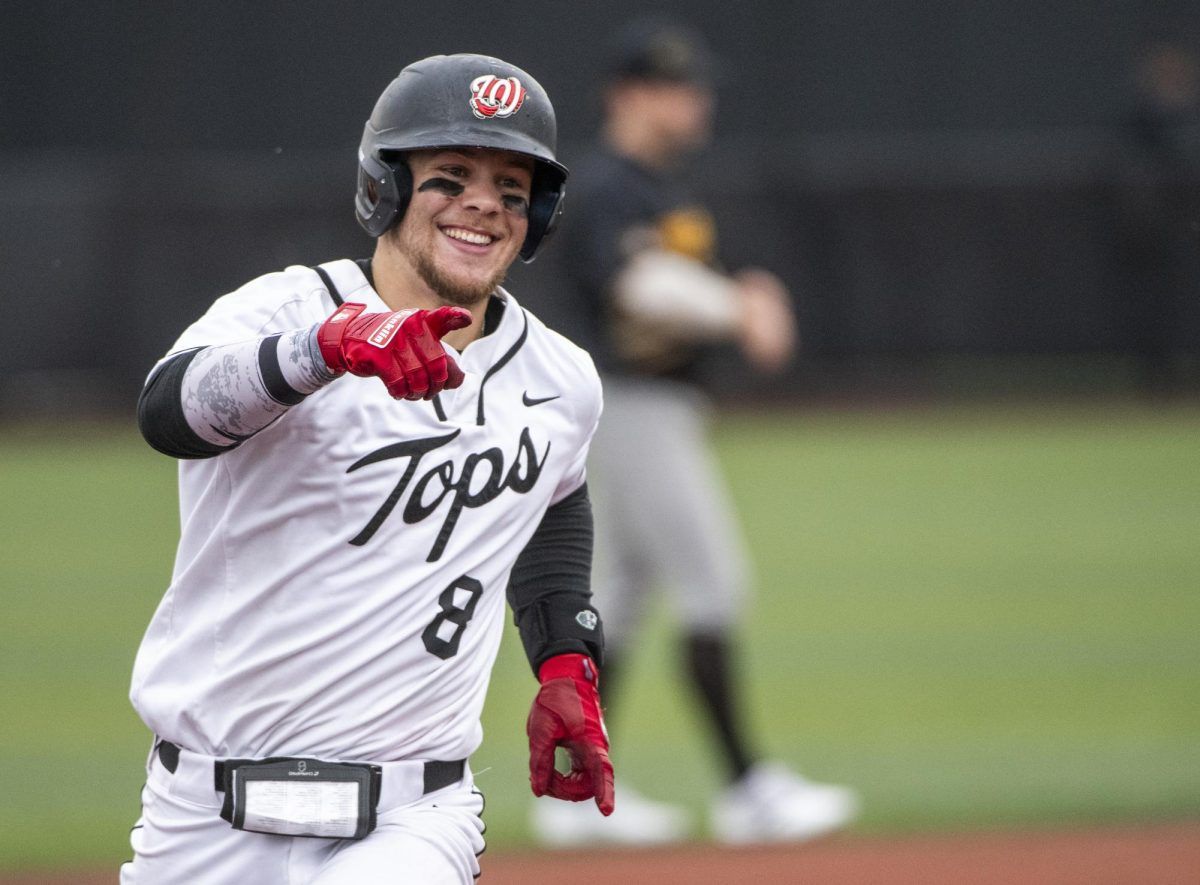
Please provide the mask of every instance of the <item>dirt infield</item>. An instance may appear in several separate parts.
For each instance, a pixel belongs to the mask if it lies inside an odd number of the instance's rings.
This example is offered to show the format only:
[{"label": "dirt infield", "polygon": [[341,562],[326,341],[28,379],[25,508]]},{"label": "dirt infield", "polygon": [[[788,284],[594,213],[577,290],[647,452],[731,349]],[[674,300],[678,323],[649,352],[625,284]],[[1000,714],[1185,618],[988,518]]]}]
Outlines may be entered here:
[{"label": "dirt infield", "polygon": [[639,885],[643,883],[705,885],[804,883],[823,885],[1057,885],[1177,885],[1200,882],[1200,823],[1104,830],[1036,832],[895,838],[848,837],[795,847],[724,850],[704,845],[659,851],[594,854],[544,854],[528,857],[485,858],[483,881],[489,885],[544,885],[567,883],[574,885]]},{"label": "dirt infield", "polygon": [[[1025,831],[947,836],[927,835],[898,838],[843,837],[806,845],[774,848],[722,849],[704,845],[682,846],[668,850],[589,852],[544,852],[525,854],[484,854],[482,885],[677,885],[725,885],[795,883],[822,885],[1101,885],[1183,885],[1200,882],[1200,822],[1071,831]],[[0,876],[0,885],[113,885],[118,877],[114,872]]]}]

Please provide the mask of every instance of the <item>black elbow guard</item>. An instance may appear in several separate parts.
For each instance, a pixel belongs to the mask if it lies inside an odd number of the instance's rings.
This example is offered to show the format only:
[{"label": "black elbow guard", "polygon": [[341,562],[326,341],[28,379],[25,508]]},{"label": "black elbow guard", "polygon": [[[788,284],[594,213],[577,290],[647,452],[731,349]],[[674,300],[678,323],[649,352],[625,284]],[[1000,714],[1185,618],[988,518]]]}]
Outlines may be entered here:
[{"label": "black elbow guard", "polygon": [[598,612],[590,603],[589,594],[572,592],[559,592],[540,597],[514,613],[514,621],[519,631],[526,654],[535,675],[546,660],[558,654],[579,653],[589,655],[599,667],[603,667],[603,626]]},{"label": "black elbow guard", "polygon": [[215,456],[228,449],[213,445],[197,435],[187,422],[182,403],[182,384],[187,368],[202,348],[196,348],[176,355],[160,366],[148,380],[139,397],[137,408],[138,425],[144,439],[159,452],[179,459],[201,459]]}]

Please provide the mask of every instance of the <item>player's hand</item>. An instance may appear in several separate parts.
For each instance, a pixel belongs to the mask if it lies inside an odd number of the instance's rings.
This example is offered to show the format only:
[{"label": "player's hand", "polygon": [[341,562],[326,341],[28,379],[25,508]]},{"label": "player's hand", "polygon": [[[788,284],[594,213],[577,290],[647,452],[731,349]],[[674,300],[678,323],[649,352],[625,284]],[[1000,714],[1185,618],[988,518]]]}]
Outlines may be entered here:
[{"label": "player's hand", "polygon": [[741,349],[749,362],[760,371],[777,372],[785,366],[796,348],[796,327],[790,297],[784,284],[772,273],[759,269],[747,269],[737,274],[735,280],[740,298],[740,319],[738,339]]},{"label": "player's hand", "polygon": [[392,398],[409,400],[430,399],[444,389],[458,388],[464,380],[463,371],[446,351],[440,340],[446,333],[470,325],[472,318],[470,312],[458,307],[362,314],[365,304],[348,302],[321,324],[318,330],[318,342],[322,356],[330,369],[338,374],[348,371],[357,376],[381,378]]},{"label": "player's hand", "polygon": [[[563,654],[552,657],[543,663],[539,671],[540,689],[533,703],[527,723],[530,748],[531,791],[537,796],[547,795],[570,801],[582,801],[593,797],[602,814],[611,815],[614,805],[614,773],[608,754],[609,746],[598,695],[598,673],[592,659],[582,654]],[[566,775],[555,769],[555,750],[559,745],[565,748],[571,760],[571,769]]]}]

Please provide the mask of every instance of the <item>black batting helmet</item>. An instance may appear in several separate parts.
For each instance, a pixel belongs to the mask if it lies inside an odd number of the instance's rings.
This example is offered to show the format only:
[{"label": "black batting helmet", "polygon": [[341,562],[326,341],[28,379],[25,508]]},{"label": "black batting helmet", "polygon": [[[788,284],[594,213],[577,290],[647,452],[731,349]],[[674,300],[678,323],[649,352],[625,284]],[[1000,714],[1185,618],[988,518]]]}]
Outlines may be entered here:
[{"label": "black batting helmet", "polygon": [[531,261],[544,237],[550,232],[561,210],[567,169],[555,159],[556,125],[553,107],[543,88],[528,73],[497,58],[472,54],[427,57],[404,68],[380,96],[366,125],[360,146],[356,210],[358,221],[371,236],[378,237],[401,220],[412,193],[412,176],[401,155],[405,151],[450,147],[476,147],[508,150],[529,156],[535,160],[527,234],[519,254],[525,262]]}]

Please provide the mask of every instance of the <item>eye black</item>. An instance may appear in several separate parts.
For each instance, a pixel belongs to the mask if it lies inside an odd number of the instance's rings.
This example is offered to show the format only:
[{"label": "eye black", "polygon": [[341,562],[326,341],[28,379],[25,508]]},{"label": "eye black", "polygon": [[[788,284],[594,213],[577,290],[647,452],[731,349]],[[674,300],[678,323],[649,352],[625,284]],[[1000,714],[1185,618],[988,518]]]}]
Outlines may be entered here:
[{"label": "eye black", "polygon": [[506,195],[502,197],[505,208],[517,215],[528,216],[529,204],[525,198],[514,195]]},{"label": "eye black", "polygon": [[419,186],[418,192],[423,192],[433,190],[444,194],[448,196],[459,196],[464,192],[465,188],[462,184],[446,178],[435,177],[427,180]]}]

